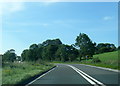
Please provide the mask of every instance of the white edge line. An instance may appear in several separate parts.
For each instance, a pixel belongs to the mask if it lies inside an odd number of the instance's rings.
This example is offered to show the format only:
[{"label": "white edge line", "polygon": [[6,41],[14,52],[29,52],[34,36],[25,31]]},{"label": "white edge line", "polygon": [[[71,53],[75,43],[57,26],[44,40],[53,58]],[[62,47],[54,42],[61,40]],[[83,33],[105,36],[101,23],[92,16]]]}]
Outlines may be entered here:
[{"label": "white edge line", "polygon": [[56,68],[54,68],[50,70],[44,74],[43,74],[39,77],[32,81],[26,85],[24,86],[27,86],[31,84],[37,80],[41,78],[47,74],[55,69]]},{"label": "white edge line", "polygon": [[83,65],[96,68],[102,69],[114,72],[120,72],[119,70],[118,70],[107,68],[95,66],[83,64],[79,64],[82,65]]}]

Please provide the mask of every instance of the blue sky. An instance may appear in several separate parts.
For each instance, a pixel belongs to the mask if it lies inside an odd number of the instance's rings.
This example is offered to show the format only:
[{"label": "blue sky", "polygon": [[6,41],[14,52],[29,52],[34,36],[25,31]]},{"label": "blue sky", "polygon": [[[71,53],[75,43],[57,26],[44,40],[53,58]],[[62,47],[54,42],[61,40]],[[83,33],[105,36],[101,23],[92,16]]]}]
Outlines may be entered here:
[{"label": "blue sky", "polygon": [[25,2],[18,2],[14,3],[8,3],[3,6],[2,25],[2,52],[0,52],[0,53],[4,53],[6,51],[10,49],[15,49],[17,54],[20,55],[23,50],[28,48],[31,44],[36,43],[36,44],[41,43],[46,40],[48,39],[52,39],[59,38],[65,44],[74,44],[76,38],[79,33],[86,33],[90,38],[93,42],[100,43],[112,43],[118,46],[118,20],[117,22],[118,16],[118,3],[116,2],[55,2]]}]

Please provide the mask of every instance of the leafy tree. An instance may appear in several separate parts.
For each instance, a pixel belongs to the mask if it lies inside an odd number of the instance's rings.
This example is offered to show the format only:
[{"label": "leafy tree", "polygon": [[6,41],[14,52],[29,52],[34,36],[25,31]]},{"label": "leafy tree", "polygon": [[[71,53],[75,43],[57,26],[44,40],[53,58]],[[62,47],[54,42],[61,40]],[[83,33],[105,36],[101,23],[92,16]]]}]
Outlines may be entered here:
[{"label": "leafy tree", "polygon": [[67,46],[69,47],[67,52],[68,54],[69,61],[73,61],[74,60],[78,57],[79,53],[77,49],[76,49],[72,46]]},{"label": "leafy tree", "polygon": [[41,44],[44,46],[51,45],[59,45],[63,43],[59,40],[61,39],[56,39],[50,40],[50,39],[45,41]]},{"label": "leafy tree", "polygon": [[11,49],[9,50],[3,54],[3,59],[2,57],[3,62],[14,62],[16,59],[17,54],[16,56],[15,51],[14,49],[13,49]]},{"label": "leafy tree", "polygon": [[56,59],[64,62],[70,60],[68,61],[72,61],[76,59],[78,55],[78,50],[76,49],[72,46],[61,44],[63,45],[60,45],[56,53]]},{"label": "leafy tree", "polygon": [[23,50],[23,51],[21,55],[22,59],[22,61],[28,61],[29,59],[29,51],[30,50],[27,49]]},{"label": "leafy tree", "polygon": [[64,45],[60,45],[58,49],[56,54],[59,56],[60,56],[60,60],[64,62],[68,60],[67,54],[66,51],[66,46]]},{"label": "leafy tree", "polygon": [[89,35],[83,34],[85,33],[80,33],[79,36],[77,36],[75,45],[78,47],[80,52],[79,53],[81,54],[80,57],[81,60],[81,57],[86,57],[87,55],[91,57],[92,57],[95,51],[95,47],[96,43],[92,43],[92,42],[88,36]]},{"label": "leafy tree", "polygon": [[37,49],[38,47],[38,45],[37,44],[33,44],[31,45],[30,45],[29,49],[34,50],[32,49]]},{"label": "leafy tree", "polygon": [[97,48],[96,53],[100,53],[109,52],[116,50],[116,48],[114,44],[106,43],[100,43],[95,47]]},{"label": "leafy tree", "polygon": [[37,56],[39,60],[43,60],[42,54],[43,52],[43,47],[38,45]]},{"label": "leafy tree", "polygon": [[38,60],[39,57],[38,56],[39,53],[38,52],[39,48],[38,50],[38,45],[37,44],[34,44],[30,45],[29,49],[24,50],[21,55],[23,61],[34,61]]},{"label": "leafy tree", "polygon": [[33,44],[29,47],[29,51],[28,54],[30,59],[28,60],[34,61],[38,60],[38,54],[37,56],[38,52],[38,45],[37,44]]},{"label": "leafy tree", "polygon": [[56,45],[49,45],[45,47],[44,46],[43,54],[43,58],[47,60],[51,61],[55,59],[55,54],[58,48],[58,46]]},{"label": "leafy tree", "polygon": [[120,51],[120,46],[118,48]]}]

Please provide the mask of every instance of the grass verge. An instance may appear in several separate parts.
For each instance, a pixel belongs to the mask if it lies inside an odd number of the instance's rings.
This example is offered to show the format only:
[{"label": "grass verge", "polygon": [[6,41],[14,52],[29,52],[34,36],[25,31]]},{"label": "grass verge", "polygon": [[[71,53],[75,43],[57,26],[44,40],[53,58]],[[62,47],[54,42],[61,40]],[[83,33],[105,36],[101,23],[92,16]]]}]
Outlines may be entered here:
[{"label": "grass verge", "polygon": [[20,82],[23,82],[30,78],[42,73],[52,68],[53,66],[54,68],[54,65],[49,63],[40,64],[40,63],[27,62],[23,62],[21,63],[6,63],[3,65],[2,76],[2,84],[4,85],[8,84],[6,85],[10,84],[8,85],[12,84],[13,85],[20,83],[18,84],[23,84]]},{"label": "grass verge", "polygon": [[120,59],[118,57],[118,52],[120,51],[113,51],[115,52],[111,52],[99,54],[93,56],[93,58],[99,58],[100,61],[102,61],[97,63],[96,61],[96,63],[92,62],[92,59],[87,61],[82,61],[81,63],[90,65],[104,67],[114,69],[120,70],[120,65],[119,67]]}]

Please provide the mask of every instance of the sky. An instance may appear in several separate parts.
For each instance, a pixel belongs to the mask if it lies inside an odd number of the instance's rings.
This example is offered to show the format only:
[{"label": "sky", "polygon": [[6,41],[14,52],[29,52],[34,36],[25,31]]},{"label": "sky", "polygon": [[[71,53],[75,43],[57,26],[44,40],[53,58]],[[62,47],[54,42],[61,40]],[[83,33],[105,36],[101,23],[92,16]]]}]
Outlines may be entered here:
[{"label": "sky", "polygon": [[87,34],[92,41],[92,42],[101,43],[112,43],[116,45],[114,46],[118,46],[118,3],[116,2],[7,2],[9,3],[2,4],[2,10],[0,13],[0,17],[2,14],[2,30],[0,30],[0,31],[2,35],[2,40],[0,40],[2,44],[2,49],[1,47],[0,53],[4,54],[3,53],[10,49],[15,49],[17,55],[21,55],[21,54],[24,49],[28,49],[31,44],[38,44],[48,39],[54,39],[59,38],[62,42],[62,43],[71,45],[75,43],[75,40],[79,33],[83,33]]}]

